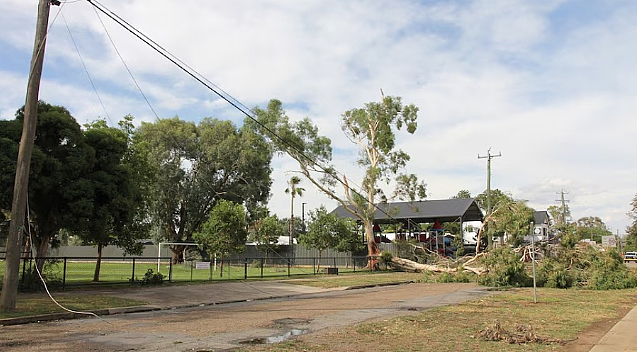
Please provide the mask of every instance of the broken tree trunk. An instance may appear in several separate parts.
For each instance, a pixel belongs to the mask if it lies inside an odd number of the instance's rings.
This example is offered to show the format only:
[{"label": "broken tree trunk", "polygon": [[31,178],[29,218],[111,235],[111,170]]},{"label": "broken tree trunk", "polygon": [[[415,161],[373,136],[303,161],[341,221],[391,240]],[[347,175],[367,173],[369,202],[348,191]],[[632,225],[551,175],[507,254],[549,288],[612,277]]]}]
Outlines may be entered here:
[{"label": "broken tree trunk", "polygon": [[[438,265],[434,265],[418,263],[410,260],[396,257],[392,257],[392,258],[388,265],[395,269],[414,272],[421,272],[426,271],[431,272],[435,272],[454,273],[459,271],[458,267],[454,268],[446,267]],[[470,267],[465,265],[460,267],[464,270],[472,272],[478,275],[481,275],[487,272],[487,270],[483,268],[477,267]],[[468,262],[473,262],[473,259]]]},{"label": "broken tree trunk", "polygon": [[409,260],[401,258],[396,257],[392,257],[391,261],[387,264],[395,268],[407,271],[420,272],[424,271],[437,272],[444,272],[449,273],[456,272],[459,270],[456,268],[447,268],[435,265],[423,264],[419,263]]}]

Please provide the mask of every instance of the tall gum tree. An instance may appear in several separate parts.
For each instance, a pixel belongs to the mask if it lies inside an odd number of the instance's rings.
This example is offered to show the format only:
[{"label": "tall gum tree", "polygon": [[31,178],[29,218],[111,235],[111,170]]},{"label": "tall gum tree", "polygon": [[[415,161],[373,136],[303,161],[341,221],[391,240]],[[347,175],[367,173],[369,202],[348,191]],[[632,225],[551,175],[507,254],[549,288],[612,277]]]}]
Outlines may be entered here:
[{"label": "tall gum tree", "polygon": [[[374,259],[379,253],[373,234],[373,217],[376,202],[387,199],[377,185],[381,181],[388,181],[401,170],[409,159],[409,155],[396,148],[396,132],[404,128],[412,135],[416,130],[418,109],[413,105],[403,105],[400,98],[388,96],[379,101],[366,104],[364,108],[349,110],[343,114],[341,126],[347,137],[361,149],[358,165],[367,169],[360,189],[353,188],[345,176],[341,178],[331,164],[332,149],[330,139],[318,133],[318,129],[308,118],[292,123],[287,117],[279,100],[271,100],[266,110],[255,109],[257,120],[256,126],[273,144],[277,152],[287,154],[299,163],[299,172],[324,193],[336,200],[363,224],[370,259],[367,264],[373,269],[375,263]],[[407,195],[408,199],[414,200],[416,191],[421,199],[425,197],[425,185],[418,182],[416,175],[398,175],[397,183],[400,189],[394,194]],[[345,196],[340,196],[333,190],[337,183],[343,184]]]},{"label": "tall gum tree", "polygon": [[[214,206],[222,199],[245,205],[250,214],[268,200],[271,183],[270,172],[271,148],[261,136],[255,133],[245,124],[239,129],[230,121],[208,118],[203,119],[198,125],[175,118],[163,119],[153,123],[144,123],[138,130],[135,137],[138,150],[144,151],[155,178],[151,187],[151,206],[153,215],[160,232],[160,239],[176,242],[193,242],[192,235],[200,230]],[[174,261],[178,261],[185,247],[178,245],[172,247]]]}]

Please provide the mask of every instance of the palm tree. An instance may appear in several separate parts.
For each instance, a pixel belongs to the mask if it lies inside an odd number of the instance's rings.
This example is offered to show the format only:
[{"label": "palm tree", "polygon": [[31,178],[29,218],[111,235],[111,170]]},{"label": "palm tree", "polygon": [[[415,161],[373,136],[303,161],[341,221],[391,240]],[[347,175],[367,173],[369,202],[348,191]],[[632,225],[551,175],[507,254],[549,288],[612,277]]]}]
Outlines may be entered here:
[{"label": "palm tree", "polygon": [[291,211],[289,231],[289,244],[292,245],[293,243],[294,219],[294,200],[296,196],[302,197],[303,193],[306,190],[303,188],[298,186],[302,180],[297,176],[292,176],[288,183],[288,188],[285,189],[285,193],[291,195]]}]

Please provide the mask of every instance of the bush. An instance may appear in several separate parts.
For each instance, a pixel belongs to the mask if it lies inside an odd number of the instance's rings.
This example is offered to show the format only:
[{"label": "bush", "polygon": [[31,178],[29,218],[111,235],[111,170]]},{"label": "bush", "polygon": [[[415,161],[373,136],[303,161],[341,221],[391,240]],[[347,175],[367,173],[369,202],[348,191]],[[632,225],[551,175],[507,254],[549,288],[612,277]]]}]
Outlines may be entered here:
[{"label": "bush", "polygon": [[155,273],[154,274],[153,269],[148,269],[143,278],[141,281],[142,285],[162,284],[164,279],[164,275],[160,273]]},{"label": "bush", "polygon": [[572,287],[576,279],[573,273],[567,269],[567,266],[554,258],[547,258],[541,262],[536,273],[536,278],[537,286],[552,288],[568,288]]},{"label": "bush", "polygon": [[[44,291],[44,285],[36,270],[35,263],[20,274],[20,279],[18,289],[21,292],[35,292]],[[48,288],[53,289],[62,287],[62,280],[60,276],[60,272],[54,269],[57,262],[53,260],[45,260],[42,276]]]},{"label": "bush", "polygon": [[588,264],[589,262],[588,279],[585,287],[591,289],[600,290],[619,289],[632,288],[637,287],[637,277],[623,264],[623,260],[616,250],[612,250],[604,252],[598,251],[589,246],[586,257]]},{"label": "bush", "polygon": [[520,262],[518,256],[509,247],[502,247],[491,251],[482,259],[482,263],[488,271],[486,274],[478,276],[478,283],[482,285],[495,287],[514,286],[518,287],[523,286],[527,286],[531,280],[529,276],[526,272],[524,263]]}]

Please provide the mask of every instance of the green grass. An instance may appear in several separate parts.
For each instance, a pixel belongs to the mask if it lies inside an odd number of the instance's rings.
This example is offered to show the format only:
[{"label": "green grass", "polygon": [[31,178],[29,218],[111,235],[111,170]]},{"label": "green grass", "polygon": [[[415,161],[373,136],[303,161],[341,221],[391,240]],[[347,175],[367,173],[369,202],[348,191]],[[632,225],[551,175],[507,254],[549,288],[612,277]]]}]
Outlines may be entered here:
[{"label": "green grass", "polygon": [[[145,302],[101,295],[84,294],[82,295],[71,295],[60,297],[56,297],[56,300],[63,306],[69,309],[77,311],[84,311],[101,309],[106,308],[122,307],[142,305],[146,304]],[[55,313],[62,313],[66,311],[54,304],[49,297],[43,294],[30,294],[28,295],[20,296],[17,303],[16,311],[9,313],[0,313],[0,319],[7,318],[37,315]]]},{"label": "green grass", "polygon": [[[193,268],[191,263],[172,264],[172,282],[199,281],[242,280],[246,277],[244,263],[237,262],[230,265],[224,264],[222,273],[220,264],[215,269],[213,265],[211,270]],[[48,282],[53,282],[52,289],[61,286],[63,278],[66,286],[74,286],[92,283],[95,267],[95,261],[88,262],[66,261],[66,274],[64,278],[64,261],[56,261],[45,264],[44,274]],[[137,258],[134,269],[131,261],[102,261],[100,272],[100,283],[128,283],[133,276],[136,282],[142,280],[146,272],[150,269],[157,273],[157,262],[152,259],[141,261]],[[268,266],[262,269],[248,265],[248,279],[275,278],[283,279],[288,277],[288,269],[286,265],[280,266]],[[311,266],[290,266],[289,276],[313,275],[315,269]],[[168,262],[161,262],[159,272],[165,276],[164,280],[168,281],[169,267]],[[0,261],[0,283],[3,274],[5,265],[4,261]],[[339,273],[352,273],[354,268],[340,268]],[[360,267],[356,271],[361,272]]]},{"label": "green grass", "polygon": [[517,324],[531,325],[537,335],[541,337],[568,340],[574,339],[595,323],[619,319],[618,311],[625,311],[635,305],[637,289],[606,291],[538,289],[538,304],[533,304],[532,289],[517,289],[465,303],[427,310],[417,314],[376,321],[325,333],[320,336],[309,336],[287,341],[281,344],[249,347],[237,351],[263,351],[267,352],[284,351],[290,352],[313,351],[410,351],[433,352],[475,351],[510,352],[545,351],[564,351],[564,347],[557,344],[550,345],[531,343],[518,345],[500,341],[485,341],[476,337],[481,329],[493,326],[497,319],[505,330],[514,332]]}]

